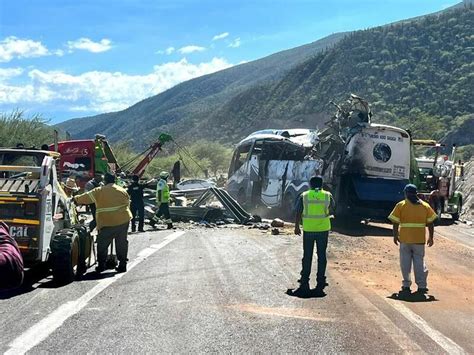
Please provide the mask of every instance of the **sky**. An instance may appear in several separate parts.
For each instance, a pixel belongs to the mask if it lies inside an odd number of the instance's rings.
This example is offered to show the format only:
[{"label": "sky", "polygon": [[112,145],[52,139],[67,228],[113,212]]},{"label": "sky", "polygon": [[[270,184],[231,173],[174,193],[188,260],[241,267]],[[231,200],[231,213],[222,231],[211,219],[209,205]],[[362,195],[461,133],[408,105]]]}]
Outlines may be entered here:
[{"label": "sky", "polygon": [[460,2],[448,0],[331,0],[167,0],[0,0],[0,113],[7,114],[15,110],[22,110],[27,117],[38,115],[54,124],[71,118],[82,117],[124,109],[146,98],[160,93],[181,82],[266,56],[276,52],[306,44],[337,32],[364,29],[441,10]]}]

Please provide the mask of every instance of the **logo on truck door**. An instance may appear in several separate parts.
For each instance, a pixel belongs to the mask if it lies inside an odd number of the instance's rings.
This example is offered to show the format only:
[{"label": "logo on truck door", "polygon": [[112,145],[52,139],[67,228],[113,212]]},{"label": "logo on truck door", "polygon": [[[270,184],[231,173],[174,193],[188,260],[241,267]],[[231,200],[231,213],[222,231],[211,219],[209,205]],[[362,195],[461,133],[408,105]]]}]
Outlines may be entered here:
[{"label": "logo on truck door", "polygon": [[17,237],[28,237],[28,226],[10,226],[10,236],[14,238]]},{"label": "logo on truck door", "polygon": [[373,155],[376,161],[380,162],[385,163],[389,160],[390,160],[392,153],[391,148],[385,143],[377,143],[373,149]]}]

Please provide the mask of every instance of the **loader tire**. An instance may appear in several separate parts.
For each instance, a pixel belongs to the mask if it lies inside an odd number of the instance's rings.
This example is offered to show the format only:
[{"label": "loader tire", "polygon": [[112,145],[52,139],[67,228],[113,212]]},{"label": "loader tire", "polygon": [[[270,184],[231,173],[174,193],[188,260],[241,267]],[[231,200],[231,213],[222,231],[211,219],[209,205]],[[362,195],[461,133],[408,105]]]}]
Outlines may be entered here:
[{"label": "loader tire", "polygon": [[51,264],[53,279],[56,283],[62,285],[70,283],[75,279],[78,274],[78,270],[80,267],[80,242],[78,232],[72,229],[63,229],[56,233],[51,242]]}]

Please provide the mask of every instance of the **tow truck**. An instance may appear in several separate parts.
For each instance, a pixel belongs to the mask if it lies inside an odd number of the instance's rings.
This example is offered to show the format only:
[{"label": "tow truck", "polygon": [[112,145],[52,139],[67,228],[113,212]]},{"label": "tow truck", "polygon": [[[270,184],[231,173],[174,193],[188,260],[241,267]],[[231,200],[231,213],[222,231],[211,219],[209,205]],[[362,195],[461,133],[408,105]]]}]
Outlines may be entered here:
[{"label": "tow truck", "polygon": [[419,192],[419,197],[428,202],[438,215],[438,221],[443,213],[451,214],[453,220],[458,220],[462,209],[463,200],[463,196],[461,192],[456,190],[459,181],[463,178],[462,173],[462,169],[457,169],[456,158],[456,146],[453,145],[451,156],[439,154],[444,145],[434,140],[413,140],[414,147],[425,147],[434,152],[434,157],[417,157],[416,161],[419,171],[419,181],[412,181],[417,185]]}]

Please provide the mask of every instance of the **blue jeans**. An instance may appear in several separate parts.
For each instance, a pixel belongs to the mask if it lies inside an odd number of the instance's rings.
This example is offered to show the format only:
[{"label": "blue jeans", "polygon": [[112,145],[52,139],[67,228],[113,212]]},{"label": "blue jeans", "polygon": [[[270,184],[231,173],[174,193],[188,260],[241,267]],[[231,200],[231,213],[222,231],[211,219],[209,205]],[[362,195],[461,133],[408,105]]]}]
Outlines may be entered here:
[{"label": "blue jeans", "polygon": [[301,277],[300,282],[301,284],[309,282],[310,278],[314,248],[315,241],[317,248],[318,265],[317,274],[317,283],[325,283],[326,278],[325,276],[327,261],[326,252],[328,241],[328,237],[329,231],[325,231],[323,232],[303,232],[303,253]]}]

